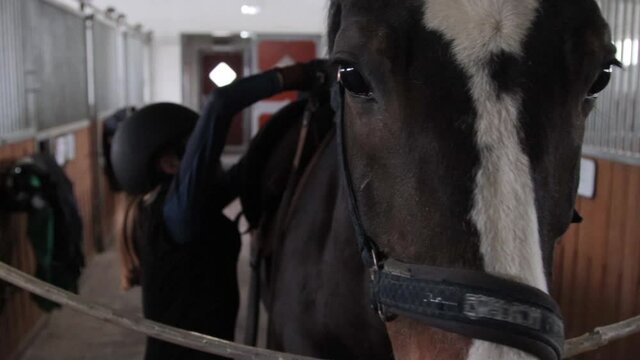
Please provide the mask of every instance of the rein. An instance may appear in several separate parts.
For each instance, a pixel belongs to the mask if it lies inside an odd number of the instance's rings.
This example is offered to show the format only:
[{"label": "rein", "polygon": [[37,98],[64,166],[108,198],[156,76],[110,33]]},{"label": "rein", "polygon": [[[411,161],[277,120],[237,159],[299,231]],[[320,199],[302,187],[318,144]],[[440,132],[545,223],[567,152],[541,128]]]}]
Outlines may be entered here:
[{"label": "rein", "polygon": [[340,173],[348,194],[349,209],[363,263],[370,269],[371,299],[373,308],[385,323],[400,315],[418,320],[432,327],[464,336],[513,347],[536,356],[542,360],[561,360],[563,355],[564,329],[562,317],[558,306],[551,296],[534,287],[488,274],[484,272],[404,263],[385,255],[365,230],[359,210],[346,152],[344,129],[344,89],[338,83],[332,92],[332,102],[335,109]]}]

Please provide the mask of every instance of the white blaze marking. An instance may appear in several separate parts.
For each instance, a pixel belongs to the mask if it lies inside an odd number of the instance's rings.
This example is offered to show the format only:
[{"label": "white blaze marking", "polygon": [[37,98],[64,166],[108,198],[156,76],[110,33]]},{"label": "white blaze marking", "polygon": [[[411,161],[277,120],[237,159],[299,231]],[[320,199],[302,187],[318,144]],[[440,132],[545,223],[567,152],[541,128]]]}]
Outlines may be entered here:
[{"label": "white blaze marking", "polygon": [[[506,93],[499,96],[488,66],[491,56],[500,53],[521,56],[523,43],[537,14],[539,0],[425,0],[425,24],[428,29],[439,32],[452,43],[455,59],[470,79],[469,88],[478,115],[475,123],[476,141],[480,155],[480,162],[476,178],[473,209],[471,217],[478,229],[480,238],[480,248],[486,272],[517,281],[548,291],[543,266],[533,185],[529,160],[522,150],[519,140],[519,113],[522,96],[518,93]],[[474,340],[468,356],[469,360],[484,359],[532,359],[530,355],[514,349],[478,340]]]}]

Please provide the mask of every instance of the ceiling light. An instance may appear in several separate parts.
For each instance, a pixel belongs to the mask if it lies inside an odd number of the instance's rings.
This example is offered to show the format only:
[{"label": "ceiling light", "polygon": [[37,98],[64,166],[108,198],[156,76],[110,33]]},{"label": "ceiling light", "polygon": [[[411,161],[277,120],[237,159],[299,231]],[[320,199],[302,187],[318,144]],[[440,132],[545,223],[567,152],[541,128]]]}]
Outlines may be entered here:
[{"label": "ceiling light", "polygon": [[251,35],[252,34],[248,31],[241,31],[240,33],[240,37],[244,39],[246,39],[250,37]]},{"label": "ceiling light", "polygon": [[221,62],[209,73],[209,77],[218,87],[222,87],[230,84],[237,78],[237,74],[226,62]]},{"label": "ceiling light", "polygon": [[257,15],[259,12],[260,14],[261,9],[259,6],[253,5],[246,5],[246,4],[241,6],[241,13],[245,15]]}]

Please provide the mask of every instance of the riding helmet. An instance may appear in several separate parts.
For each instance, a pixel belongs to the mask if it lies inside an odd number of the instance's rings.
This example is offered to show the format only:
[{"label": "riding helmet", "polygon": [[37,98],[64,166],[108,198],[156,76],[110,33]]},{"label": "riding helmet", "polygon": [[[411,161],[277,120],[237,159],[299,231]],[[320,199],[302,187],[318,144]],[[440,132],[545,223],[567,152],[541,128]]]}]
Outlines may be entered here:
[{"label": "riding helmet", "polygon": [[111,157],[114,173],[118,182],[127,193],[134,195],[141,195],[150,191],[159,184],[163,176],[156,168],[154,161],[160,151],[183,144],[193,130],[199,117],[197,113],[181,105],[170,103],[157,103],[145,107],[136,112],[119,125],[113,139],[111,151]]}]

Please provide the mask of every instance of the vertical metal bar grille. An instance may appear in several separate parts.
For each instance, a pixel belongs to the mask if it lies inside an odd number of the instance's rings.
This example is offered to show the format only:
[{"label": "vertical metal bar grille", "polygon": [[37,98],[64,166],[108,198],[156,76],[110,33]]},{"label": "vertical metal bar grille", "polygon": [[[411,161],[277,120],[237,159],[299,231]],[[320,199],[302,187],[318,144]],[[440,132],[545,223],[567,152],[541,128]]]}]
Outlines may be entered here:
[{"label": "vertical metal bar grille", "polygon": [[144,85],[145,79],[144,70],[144,41],[141,34],[128,33],[126,37],[127,71],[127,83],[128,105],[137,106],[143,105],[144,101]]},{"label": "vertical metal bar grille", "polygon": [[25,42],[32,51],[28,52],[28,62],[32,68],[34,87],[35,116],[38,130],[42,130],[82,120],[89,119],[87,79],[87,70],[85,24],[83,16],[65,10],[44,1],[34,1],[34,11],[29,13],[30,31],[26,38]]},{"label": "vertical metal bar grille", "polygon": [[614,71],[610,86],[601,95],[587,123],[585,138],[585,152],[594,155],[612,156],[626,160],[640,161],[640,85],[639,53],[640,49],[640,2],[633,0],[598,0],[604,16],[610,24],[613,40],[618,50],[617,58],[625,65],[623,70]]},{"label": "vertical metal bar grille", "polygon": [[25,74],[22,41],[23,32],[22,21],[24,14],[21,0],[0,0],[0,127],[0,140],[8,138],[19,133],[23,133],[31,129],[26,112],[25,87]]},{"label": "vertical metal bar grille", "polygon": [[98,114],[113,111],[124,105],[121,100],[121,94],[125,84],[119,84],[118,73],[118,29],[114,26],[110,25],[96,19],[93,30],[94,46],[96,105]]},{"label": "vertical metal bar grille", "polygon": [[152,58],[152,37],[151,33],[146,33],[143,44],[144,45],[143,52],[143,56],[144,90],[144,99],[143,99],[145,103],[150,103],[152,98],[152,82],[153,74],[152,65],[153,67]]}]

